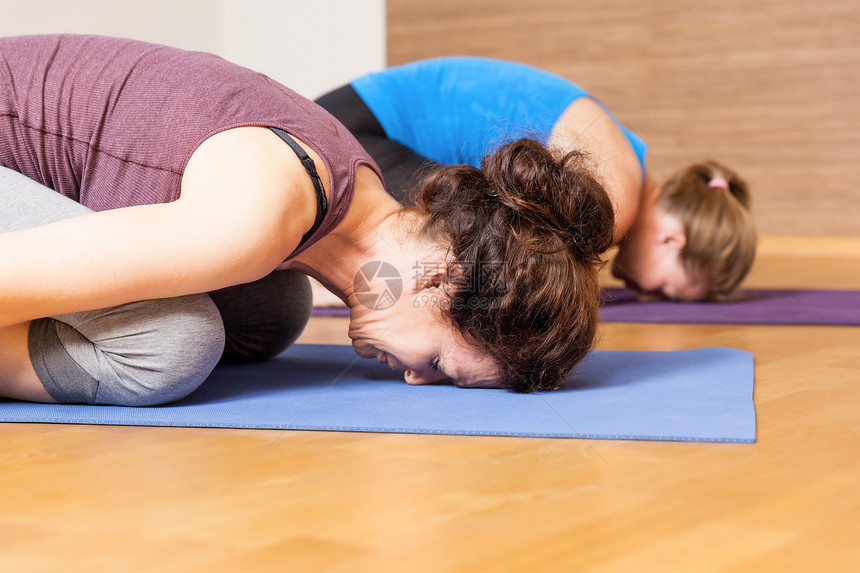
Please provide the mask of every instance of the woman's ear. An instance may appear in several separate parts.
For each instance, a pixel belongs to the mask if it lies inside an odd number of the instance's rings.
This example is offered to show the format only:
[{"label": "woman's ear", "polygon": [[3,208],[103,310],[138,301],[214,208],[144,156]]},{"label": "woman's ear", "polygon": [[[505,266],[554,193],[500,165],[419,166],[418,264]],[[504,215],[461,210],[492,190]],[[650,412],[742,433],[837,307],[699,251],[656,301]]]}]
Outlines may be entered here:
[{"label": "woman's ear", "polygon": [[415,280],[415,285],[414,289],[416,293],[424,290],[437,289],[441,287],[445,281],[447,274],[446,264],[438,263],[430,263],[424,262],[416,267]]},{"label": "woman's ear", "polygon": [[685,247],[687,239],[682,222],[674,215],[663,211],[657,217],[657,239],[659,244],[674,249],[672,250],[680,251]]}]

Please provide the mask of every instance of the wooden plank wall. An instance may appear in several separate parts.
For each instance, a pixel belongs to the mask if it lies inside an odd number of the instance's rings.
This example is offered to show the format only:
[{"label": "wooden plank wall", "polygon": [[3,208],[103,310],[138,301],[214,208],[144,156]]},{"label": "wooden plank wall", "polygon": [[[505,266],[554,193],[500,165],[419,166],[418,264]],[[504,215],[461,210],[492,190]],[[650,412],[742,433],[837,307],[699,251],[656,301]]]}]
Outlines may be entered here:
[{"label": "wooden plank wall", "polygon": [[860,4],[855,0],[609,0],[598,2],[575,0],[387,0],[389,66],[427,57],[467,54],[517,60],[555,72],[587,88],[649,144],[649,168],[659,181],[690,161],[710,156],[731,166],[751,183],[755,199],[754,211],[762,235],[860,236]]}]

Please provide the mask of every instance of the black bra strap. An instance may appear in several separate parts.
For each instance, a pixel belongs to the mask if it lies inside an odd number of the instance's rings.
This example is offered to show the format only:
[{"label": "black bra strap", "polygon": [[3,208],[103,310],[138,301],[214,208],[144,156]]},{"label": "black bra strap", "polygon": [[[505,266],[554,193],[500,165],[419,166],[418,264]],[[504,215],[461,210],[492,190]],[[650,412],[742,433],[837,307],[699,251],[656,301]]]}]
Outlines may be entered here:
[{"label": "black bra strap", "polygon": [[290,135],[280,128],[270,127],[270,129],[282,139],[296,154],[302,163],[312,182],[316,193],[317,203],[317,210],[315,222],[311,228],[302,238],[299,245],[303,244],[319,227],[327,213],[328,207],[328,203],[323,186],[313,161],[305,151]]}]

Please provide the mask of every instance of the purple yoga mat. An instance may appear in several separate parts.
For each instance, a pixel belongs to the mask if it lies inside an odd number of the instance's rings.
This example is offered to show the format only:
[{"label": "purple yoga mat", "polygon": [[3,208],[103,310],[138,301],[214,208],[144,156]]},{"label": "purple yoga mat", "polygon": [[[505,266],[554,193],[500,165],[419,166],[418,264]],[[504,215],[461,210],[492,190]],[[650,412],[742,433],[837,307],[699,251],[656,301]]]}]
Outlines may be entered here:
[{"label": "purple yoga mat", "polygon": [[600,315],[602,320],[612,322],[697,323],[726,324],[803,325],[860,325],[860,291],[833,290],[748,289],[740,291],[737,300],[719,303],[709,302],[680,302],[668,301],[636,302],[634,292],[626,289],[604,289]]},{"label": "purple yoga mat", "polygon": [[[619,288],[610,288],[603,291],[603,304],[600,311],[601,320],[609,322],[695,323],[710,324],[820,325],[838,325],[853,326],[860,325],[860,291],[834,290],[742,289],[736,301],[719,303],[699,302],[694,303],[666,301],[637,302],[632,291]],[[346,308],[315,307],[312,312],[316,316],[349,316]]]}]

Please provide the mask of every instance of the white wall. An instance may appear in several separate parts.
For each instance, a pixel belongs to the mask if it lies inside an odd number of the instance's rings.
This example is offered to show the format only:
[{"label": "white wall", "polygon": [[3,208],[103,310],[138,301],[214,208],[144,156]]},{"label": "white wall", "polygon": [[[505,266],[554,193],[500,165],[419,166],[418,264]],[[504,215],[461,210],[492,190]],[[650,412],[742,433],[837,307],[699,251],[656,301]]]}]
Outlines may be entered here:
[{"label": "white wall", "polygon": [[221,39],[220,25],[221,19],[220,0],[0,0],[0,36],[46,33],[84,33],[126,37],[166,44],[182,48],[220,53]]},{"label": "white wall", "polygon": [[386,60],[385,31],[385,0],[222,0],[222,55],[232,61],[262,72],[304,95],[313,98],[364,73],[383,68]]},{"label": "white wall", "polygon": [[87,33],[126,37],[219,54],[229,60],[262,72],[308,97],[313,98],[365,72],[380,69],[385,66],[385,0],[25,0],[0,0],[0,36],[43,33]]}]

